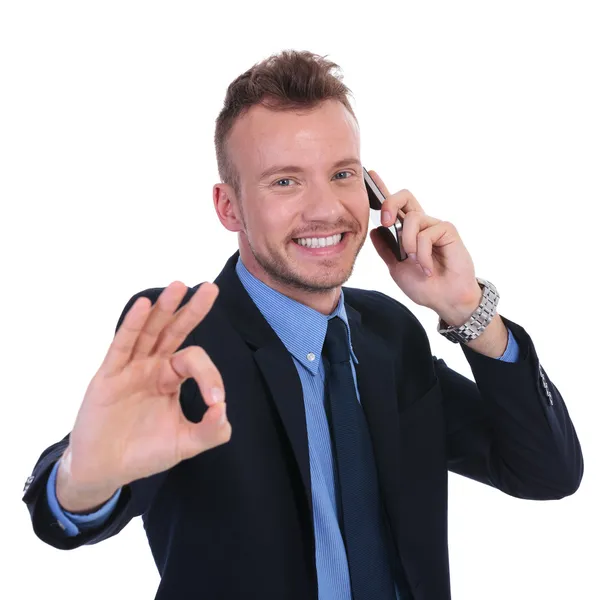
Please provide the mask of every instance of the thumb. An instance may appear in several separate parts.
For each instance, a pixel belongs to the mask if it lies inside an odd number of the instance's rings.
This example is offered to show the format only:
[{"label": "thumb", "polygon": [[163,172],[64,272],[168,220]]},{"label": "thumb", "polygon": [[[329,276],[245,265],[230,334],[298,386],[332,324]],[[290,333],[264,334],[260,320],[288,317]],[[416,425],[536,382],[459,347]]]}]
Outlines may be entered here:
[{"label": "thumb", "polygon": [[225,443],[229,441],[231,437],[231,426],[227,418],[225,402],[217,402],[216,404],[209,406],[199,423],[194,423],[188,420],[182,415],[182,424],[183,430],[180,439],[180,452],[183,459],[190,458],[200,453]]}]

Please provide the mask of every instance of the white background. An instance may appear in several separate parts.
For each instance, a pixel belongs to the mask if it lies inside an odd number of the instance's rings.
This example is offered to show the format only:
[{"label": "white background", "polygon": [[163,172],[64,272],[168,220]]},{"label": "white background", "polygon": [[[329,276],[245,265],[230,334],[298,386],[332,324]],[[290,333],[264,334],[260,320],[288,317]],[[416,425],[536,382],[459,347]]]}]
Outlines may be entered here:
[{"label": "white background", "polygon": [[[190,286],[215,278],[236,247],[236,236],[222,229],[212,207],[211,188],[218,179],[213,143],[214,123],[230,81],[258,61],[285,48],[306,49],[328,56],[342,66],[361,126],[363,163],[379,172],[391,190],[410,189],[430,215],[455,223],[475,262],[477,275],[494,281],[501,294],[499,313],[524,326],[533,339],[542,364],[565,398],[583,447],[587,470],[579,492],[563,501],[521,501],[451,474],[449,495],[450,561],[455,599],[598,599],[599,496],[598,443],[598,300],[600,44],[594,2],[390,2],[251,2],[28,2],[2,2],[0,17],[0,162],[2,302],[2,413],[0,437],[3,472],[1,502],[3,555],[0,598],[152,598],[159,580],[139,518],[112,540],[65,553],[36,539],[20,492],[40,453],[70,430],[84,392],[112,339],[116,322],[127,300],[138,291],[180,279]],[[426,327],[434,353],[463,374],[473,377],[460,348],[436,333],[437,316],[404,296],[367,240],[349,285],[383,291],[408,305]]]}]

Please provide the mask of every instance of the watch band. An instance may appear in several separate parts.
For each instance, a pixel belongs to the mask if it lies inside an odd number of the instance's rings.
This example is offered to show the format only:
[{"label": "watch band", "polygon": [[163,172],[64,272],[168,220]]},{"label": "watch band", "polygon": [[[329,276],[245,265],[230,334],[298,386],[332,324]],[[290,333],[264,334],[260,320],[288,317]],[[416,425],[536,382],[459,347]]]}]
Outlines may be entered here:
[{"label": "watch band", "polygon": [[438,324],[437,331],[454,343],[467,343],[477,338],[485,329],[489,324],[495,315],[499,299],[499,294],[496,288],[491,282],[477,277],[477,281],[482,289],[482,297],[479,305],[467,322],[459,326],[450,326],[440,318]]}]

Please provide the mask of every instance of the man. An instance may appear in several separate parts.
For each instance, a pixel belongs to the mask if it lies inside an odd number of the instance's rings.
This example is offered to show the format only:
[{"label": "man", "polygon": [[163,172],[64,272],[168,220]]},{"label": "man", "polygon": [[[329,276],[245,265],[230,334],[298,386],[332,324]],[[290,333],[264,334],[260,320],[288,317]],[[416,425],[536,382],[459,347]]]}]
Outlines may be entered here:
[{"label": "man", "polygon": [[310,53],[289,51],[257,64],[230,84],[214,135],[221,182],[214,186],[213,202],[222,226],[238,234],[239,249],[215,281],[189,288],[179,282],[135,294],[125,307],[105,359],[88,387],[71,434],[42,453],[24,492],[36,535],[63,550],[98,542],[117,534],[133,517],[141,514],[161,580],[156,598],[198,599],[450,599],[447,535],[447,469],[521,498],[557,500],[578,490],[584,465],[578,440],[561,395],[541,367],[531,338],[522,327],[497,313],[495,286],[475,276],[473,262],[454,225],[427,215],[407,189],[391,195],[375,172],[370,173],[387,197],[382,207],[382,225],[391,226],[399,214],[404,218],[403,245],[411,258],[399,262],[374,229],[370,237],[396,284],[413,301],[438,313],[441,333],[460,344],[477,383],[463,377],[432,354],[424,329],[406,307],[381,293],[344,287],[368,232],[369,206],[361,165],[359,127],[347,98],[349,90],[332,71],[337,65]]}]

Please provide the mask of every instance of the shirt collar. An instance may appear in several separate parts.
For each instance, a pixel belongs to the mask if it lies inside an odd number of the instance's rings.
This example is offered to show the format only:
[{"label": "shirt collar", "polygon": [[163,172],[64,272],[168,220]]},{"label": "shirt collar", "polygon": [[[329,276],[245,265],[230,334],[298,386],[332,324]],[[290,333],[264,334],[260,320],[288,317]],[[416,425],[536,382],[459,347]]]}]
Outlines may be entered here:
[{"label": "shirt collar", "polygon": [[239,256],[236,265],[236,272],[243,286],[266,320],[290,353],[305,367],[313,374],[317,373],[320,365],[322,350],[327,330],[328,320],[336,316],[342,319],[346,326],[351,357],[355,364],[359,363],[352,348],[350,330],[344,300],[344,295],[342,289],[336,309],[329,315],[324,315],[318,311],[296,301],[273,289],[250,273]]}]

